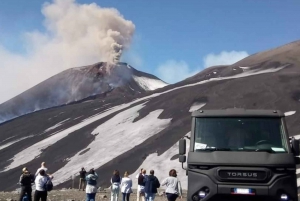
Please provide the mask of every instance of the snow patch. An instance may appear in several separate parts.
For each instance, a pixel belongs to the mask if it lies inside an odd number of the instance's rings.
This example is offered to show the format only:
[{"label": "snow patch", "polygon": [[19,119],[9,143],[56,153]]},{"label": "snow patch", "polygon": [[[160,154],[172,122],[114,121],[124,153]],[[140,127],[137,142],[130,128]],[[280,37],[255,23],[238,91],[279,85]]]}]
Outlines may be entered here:
[{"label": "snow patch", "polygon": [[[70,159],[70,162],[56,172],[54,174],[54,178],[53,182],[57,185],[66,181],[71,177],[69,176],[76,174],[81,167],[98,168],[123,153],[130,150],[164,129],[169,125],[171,119],[158,119],[158,117],[164,110],[157,110],[150,113],[145,117],[135,122],[132,121],[139,116],[138,110],[139,111],[146,105],[142,104],[138,105],[121,112],[96,128],[92,133],[92,134],[97,136],[94,141]],[[90,149],[83,154],[79,154],[88,148]],[[101,158],[101,160],[97,159]]]},{"label": "snow patch", "polygon": [[191,112],[201,109],[204,105],[205,107],[206,103],[202,103],[196,102],[194,103],[192,103],[194,104],[190,107],[189,112]]},{"label": "snow patch", "polygon": [[288,111],[290,112],[286,112],[285,111],[284,116],[290,116],[295,114],[297,112],[295,111]]},{"label": "snow patch", "polygon": [[249,67],[240,67],[242,66],[238,67],[244,70],[249,70],[251,68]]},{"label": "snow patch", "polygon": [[70,119],[69,117],[68,119],[66,119],[49,128],[44,131],[44,133],[45,133],[54,129],[62,125],[64,125],[62,124]]},{"label": "snow patch", "polygon": [[168,84],[162,81],[157,79],[153,79],[145,77],[143,77],[133,76],[133,78],[139,85],[141,87],[147,91],[152,90],[153,90],[167,86]]},{"label": "snow patch", "polygon": [[[155,153],[149,155],[144,161],[138,169],[133,173],[131,177],[133,181],[133,184],[134,188],[137,188],[137,180],[135,177],[140,171],[141,167],[142,168],[146,169],[148,175],[150,170],[154,170],[155,174],[155,175],[159,180],[160,182],[167,177],[168,177],[169,171],[174,168],[177,172],[178,177],[181,183],[183,189],[187,190],[187,180],[186,171],[182,169],[181,164],[178,159],[178,157],[173,157],[178,155],[179,151],[179,142],[175,144],[165,152],[159,156]],[[187,139],[186,149],[187,147],[187,153],[189,149],[189,142]],[[190,136],[190,132],[186,135]]]},{"label": "snow patch", "polygon": [[35,135],[31,135],[26,137],[20,138],[18,139],[5,144],[0,146],[0,150],[1,150],[10,146],[13,144],[14,144],[25,139],[33,137]]},{"label": "snow patch", "polygon": [[75,118],[72,120],[76,120],[84,116],[82,115],[80,116]]}]

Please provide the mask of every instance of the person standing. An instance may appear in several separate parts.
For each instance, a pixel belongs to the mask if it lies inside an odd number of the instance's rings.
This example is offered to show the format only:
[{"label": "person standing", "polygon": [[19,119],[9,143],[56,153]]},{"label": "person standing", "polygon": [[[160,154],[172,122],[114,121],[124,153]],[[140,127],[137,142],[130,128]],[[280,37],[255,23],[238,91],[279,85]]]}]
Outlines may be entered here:
[{"label": "person standing", "polygon": [[86,183],[85,185],[86,181],[85,183],[86,171],[84,168],[85,167],[82,167],[80,173],[79,171],[80,176],[79,181],[79,192],[81,190],[81,186],[83,191],[84,191]]},{"label": "person standing", "polygon": [[34,183],[34,175],[30,173],[26,167],[25,166],[22,170],[22,176],[21,174],[19,182],[21,186],[21,189],[19,201],[22,201],[25,194],[26,192],[28,199],[28,201],[32,201],[32,189],[31,184]]},{"label": "person standing", "polygon": [[119,174],[119,171],[118,170],[114,170],[113,175],[111,179],[111,201],[118,201],[119,192],[120,190],[121,178]]},{"label": "person standing", "polygon": [[146,171],[144,168],[142,171],[142,174],[139,175],[138,180],[138,191],[137,193],[139,194],[139,198],[142,198],[142,201],[145,201],[145,183],[144,178],[145,180]]},{"label": "person standing", "polygon": [[166,192],[167,197],[168,201],[175,201],[179,195],[182,199],[182,190],[180,182],[177,178],[177,175],[176,170],[172,169],[169,172],[169,177],[166,178],[161,184],[162,186],[166,186],[167,188],[165,192]]},{"label": "person standing", "polygon": [[96,172],[95,173],[94,169],[91,169],[88,173],[88,174],[85,179],[86,181],[86,201],[95,201],[95,197],[97,192],[97,182],[98,176]]},{"label": "person standing", "polygon": [[130,177],[129,179],[129,173],[126,171],[124,174],[124,176],[121,181],[121,191],[123,195],[123,201],[129,201],[130,194],[132,193],[132,181]]},{"label": "person standing", "polygon": [[[140,186],[138,183],[137,188],[137,201],[140,201]],[[142,176],[143,169],[142,167],[140,170],[140,174],[139,172],[136,176],[137,181],[139,177],[141,174]]]},{"label": "person standing", "polygon": [[44,169],[41,169],[37,175],[35,179],[35,184],[36,188],[34,196],[34,201],[46,201],[47,199],[47,192],[45,188],[45,185],[50,178],[46,175],[46,173]]},{"label": "person standing", "polygon": [[145,180],[145,195],[146,201],[154,201],[155,196],[157,192],[157,188],[161,187],[160,186],[159,180],[154,175],[154,170],[152,170],[151,169],[150,174],[151,175],[145,176],[144,182]]}]

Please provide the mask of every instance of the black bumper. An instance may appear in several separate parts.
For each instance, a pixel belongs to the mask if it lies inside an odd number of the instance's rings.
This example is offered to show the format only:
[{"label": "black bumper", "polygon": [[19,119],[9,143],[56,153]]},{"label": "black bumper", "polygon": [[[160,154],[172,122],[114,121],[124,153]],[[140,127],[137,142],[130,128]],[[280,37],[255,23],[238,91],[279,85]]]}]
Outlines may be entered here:
[{"label": "black bumper", "polygon": [[[223,183],[212,180],[208,175],[202,174],[197,173],[189,170],[188,175],[188,188],[187,201],[195,201],[195,197],[193,200],[193,196],[197,196],[200,190],[206,187],[210,190],[205,197],[200,200],[203,201],[214,201],[218,200],[222,201],[231,200],[244,200],[242,201],[253,200],[258,201],[262,200],[267,201],[269,200],[280,201],[280,195],[284,194],[288,195],[289,201],[298,201],[297,192],[296,176],[291,175],[285,176],[278,178],[271,183],[267,184],[243,183],[236,183],[238,184],[230,183]],[[231,190],[235,188],[246,188],[253,189],[255,193],[252,195],[245,195],[233,194]]]}]

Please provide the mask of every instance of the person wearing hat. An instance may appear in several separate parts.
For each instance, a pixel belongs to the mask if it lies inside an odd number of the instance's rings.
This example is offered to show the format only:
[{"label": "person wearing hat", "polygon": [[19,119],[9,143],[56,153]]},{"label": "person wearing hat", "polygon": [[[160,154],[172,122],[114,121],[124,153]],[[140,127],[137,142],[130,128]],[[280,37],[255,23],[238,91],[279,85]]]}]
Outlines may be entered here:
[{"label": "person wearing hat", "polygon": [[22,176],[21,174],[19,182],[21,186],[21,189],[19,201],[23,201],[22,200],[26,192],[29,201],[32,201],[32,197],[31,192],[32,194],[32,189],[31,184],[34,183],[34,175],[30,173],[26,167],[25,166],[22,170]]}]

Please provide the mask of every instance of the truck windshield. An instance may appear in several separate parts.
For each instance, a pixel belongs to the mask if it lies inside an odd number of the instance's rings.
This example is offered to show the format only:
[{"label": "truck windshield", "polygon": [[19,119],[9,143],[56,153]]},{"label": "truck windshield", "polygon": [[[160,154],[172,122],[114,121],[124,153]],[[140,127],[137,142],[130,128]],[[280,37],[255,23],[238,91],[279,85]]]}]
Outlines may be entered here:
[{"label": "truck windshield", "polygon": [[195,133],[195,140],[194,151],[254,151],[259,152],[282,153],[287,152],[287,144],[284,127],[280,118],[238,118],[236,117],[232,118],[225,117],[227,118],[196,118]]}]

